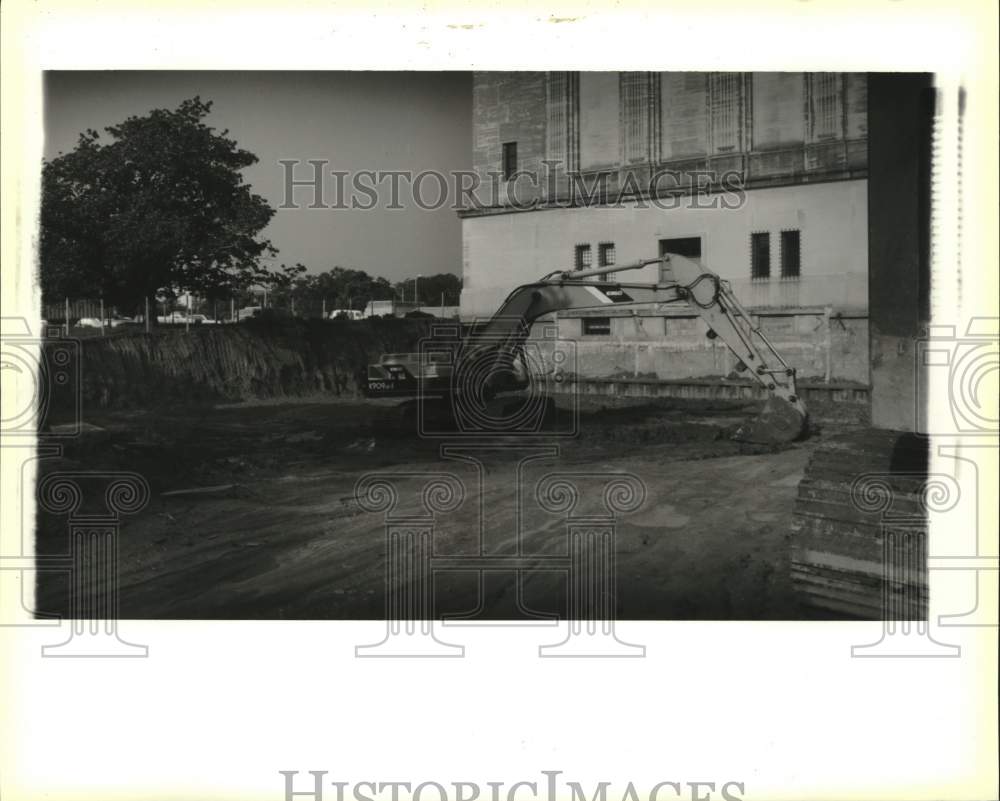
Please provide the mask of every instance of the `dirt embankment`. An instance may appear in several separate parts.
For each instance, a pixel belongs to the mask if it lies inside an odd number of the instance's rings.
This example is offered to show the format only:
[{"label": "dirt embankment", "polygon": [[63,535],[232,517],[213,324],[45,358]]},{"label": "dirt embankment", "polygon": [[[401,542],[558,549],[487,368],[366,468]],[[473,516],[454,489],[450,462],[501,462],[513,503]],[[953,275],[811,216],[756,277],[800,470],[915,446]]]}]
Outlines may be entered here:
[{"label": "dirt embankment", "polygon": [[[324,394],[349,397],[359,395],[368,364],[385,352],[416,351],[418,341],[429,332],[426,320],[375,319],[363,321],[250,321],[233,326],[203,326],[174,330],[80,341],[80,400],[84,409],[119,409],[181,403],[202,403],[305,396]],[[56,414],[70,410],[55,409]]]}]

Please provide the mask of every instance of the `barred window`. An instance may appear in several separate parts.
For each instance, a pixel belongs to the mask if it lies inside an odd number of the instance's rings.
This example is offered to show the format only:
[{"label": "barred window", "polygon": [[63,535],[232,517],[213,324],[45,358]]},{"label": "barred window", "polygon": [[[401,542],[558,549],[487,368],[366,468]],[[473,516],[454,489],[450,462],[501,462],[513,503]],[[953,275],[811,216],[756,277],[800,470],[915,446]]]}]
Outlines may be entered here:
[{"label": "barred window", "polygon": [[742,74],[737,72],[711,73],[709,77],[709,95],[710,127],[713,152],[732,152],[741,150],[742,105]]},{"label": "barred window", "polygon": [[799,278],[801,270],[800,259],[800,230],[783,230],[780,236],[780,253],[781,275],[782,279],[794,279]]},{"label": "barred window", "polygon": [[588,244],[581,244],[575,246],[575,256],[574,265],[576,270],[583,270],[589,268],[592,264],[592,259],[591,246]]},{"label": "barred window", "polygon": [[770,235],[766,232],[751,233],[751,277],[755,280],[765,280],[770,278]]},{"label": "barred window", "polygon": [[584,335],[610,335],[611,331],[611,321],[609,317],[586,317],[582,319],[582,330]]},{"label": "barred window", "polygon": [[599,259],[599,266],[602,267],[612,266],[616,263],[615,244],[609,242],[599,243],[599,249],[598,253]]},{"label": "barred window", "polygon": [[842,95],[842,76],[838,73],[814,73],[809,75],[809,101],[808,105],[810,140],[814,142],[842,137],[843,114]]}]

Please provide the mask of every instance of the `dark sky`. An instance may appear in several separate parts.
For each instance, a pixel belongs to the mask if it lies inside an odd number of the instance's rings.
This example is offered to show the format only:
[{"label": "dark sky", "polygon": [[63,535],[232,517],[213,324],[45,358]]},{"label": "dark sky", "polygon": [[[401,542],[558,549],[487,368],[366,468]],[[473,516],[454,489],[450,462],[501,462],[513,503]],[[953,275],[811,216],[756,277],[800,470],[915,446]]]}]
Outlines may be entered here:
[{"label": "dark sky", "polygon": [[[261,161],[246,171],[246,180],[277,209],[283,200],[284,170],[278,159],[301,159],[296,178],[310,178],[309,159],[327,159],[328,169],[357,170],[469,170],[471,163],[472,79],[468,72],[48,72],[45,81],[45,157],[72,149],[79,133],[87,128],[102,128],[157,107],[175,107],[184,99],[196,95],[215,104],[206,122],[219,129],[227,128],[240,146],[256,154]],[[442,209],[424,210],[411,203],[409,190],[402,193],[403,210],[388,209],[388,180],[378,206],[372,209],[307,209],[312,190],[297,190],[298,210],[279,210],[264,234],[280,249],[278,262],[302,262],[314,273],[339,265],[394,279],[444,272],[462,273],[460,224],[450,200]],[[424,197],[433,204],[439,192],[436,180],[422,183]],[[335,199],[334,180],[327,174],[324,185],[329,203]]]}]

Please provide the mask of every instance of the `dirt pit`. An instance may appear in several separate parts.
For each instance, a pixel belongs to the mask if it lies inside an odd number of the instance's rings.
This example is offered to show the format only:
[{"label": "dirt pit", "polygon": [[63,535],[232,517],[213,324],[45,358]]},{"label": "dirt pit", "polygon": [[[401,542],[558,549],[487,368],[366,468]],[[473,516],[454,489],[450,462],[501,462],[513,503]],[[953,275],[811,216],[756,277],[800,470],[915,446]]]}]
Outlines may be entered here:
[{"label": "dirt pit", "polygon": [[[599,603],[612,603],[618,619],[802,619],[810,616],[793,595],[789,575],[788,533],[797,487],[810,454],[832,431],[816,430],[809,439],[777,448],[740,444],[728,438],[755,407],[721,402],[579,398],[574,403],[556,396],[560,426],[522,437],[473,437],[453,431],[420,434],[412,412],[402,415],[399,402],[329,400],[110,413],[86,418],[93,428],[67,446],[62,456],[40,460],[40,476],[59,471],[128,471],[140,474],[150,486],[150,501],[139,513],[122,517],[118,539],[121,618],[373,619],[386,617],[387,540],[430,543],[423,569],[433,576],[433,615],[473,619],[524,619],[567,615],[583,542],[597,544],[615,584],[601,586]],[[36,540],[39,554],[63,554],[68,546],[67,517],[41,513]],[[36,605],[40,612],[67,613],[66,574],[40,572]],[[382,495],[355,492],[361,479],[387,489]],[[392,585],[418,591],[413,572]]]}]

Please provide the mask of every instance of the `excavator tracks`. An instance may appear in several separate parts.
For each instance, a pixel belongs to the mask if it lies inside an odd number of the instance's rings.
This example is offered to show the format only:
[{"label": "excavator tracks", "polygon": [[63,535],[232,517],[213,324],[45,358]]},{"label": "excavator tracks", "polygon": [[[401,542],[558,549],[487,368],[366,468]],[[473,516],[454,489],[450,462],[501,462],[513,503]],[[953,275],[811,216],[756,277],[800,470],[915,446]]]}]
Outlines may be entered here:
[{"label": "excavator tracks", "polygon": [[799,486],[792,527],[792,581],[805,606],[833,616],[891,620],[925,620],[927,615],[927,528],[922,499],[927,480],[928,447],[926,438],[902,432],[867,429],[833,439],[815,450]]}]

